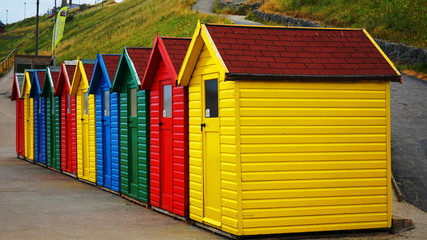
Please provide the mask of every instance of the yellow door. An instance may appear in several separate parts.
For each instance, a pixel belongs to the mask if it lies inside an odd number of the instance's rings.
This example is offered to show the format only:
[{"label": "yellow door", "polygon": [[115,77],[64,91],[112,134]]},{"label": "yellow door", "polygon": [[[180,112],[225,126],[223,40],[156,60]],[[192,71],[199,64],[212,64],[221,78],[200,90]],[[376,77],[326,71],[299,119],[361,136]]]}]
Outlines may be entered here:
[{"label": "yellow door", "polygon": [[218,79],[211,79],[212,75],[202,75],[202,116],[201,130],[203,133],[203,141],[202,145],[203,153],[203,169],[204,173],[203,182],[203,197],[204,201],[203,205],[204,209],[203,214],[203,222],[217,227],[221,226],[221,197],[220,174],[220,147],[219,142],[218,89]]},{"label": "yellow door", "polygon": [[81,108],[80,108],[82,111],[81,116],[82,116],[81,120],[82,128],[82,152],[83,174],[82,178],[88,180],[90,180],[87,178],[91,176],[89,172],[90,168],[89,161],[89,131],[88,120],[89,122],[88,113],[89,109],[88,102],[88,95],[87,88],[84,89],[80,89],[80,93],[79,93],[82,98],[81,104],[82,104]]}]

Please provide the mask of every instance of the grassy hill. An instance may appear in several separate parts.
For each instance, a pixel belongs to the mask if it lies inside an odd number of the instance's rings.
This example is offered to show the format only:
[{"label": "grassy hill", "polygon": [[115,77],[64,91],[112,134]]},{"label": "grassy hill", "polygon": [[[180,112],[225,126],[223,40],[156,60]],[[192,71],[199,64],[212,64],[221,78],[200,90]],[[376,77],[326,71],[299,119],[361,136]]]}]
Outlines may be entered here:
[{"label": "grassy hill", "polygon": [[401,42],[410,46],[427,48],[427,0],[320,0],[250,0],[264,2],[261,10],[268,12],[284,13],[289,16],[309,19],[332,26],[341,27],[365,28],[374,37],[397,43]]},{"label": "grassy hill", "polygon": [[[123,46],[152,46],[155,33],[158,32],[160,36],[190,37],[194,31],[198,18],[203,22],[217,22],[222,23],[227,21],[221,17],[200,14],[191,11],[191,6],[196,0],[126,0],[121,3],[107,2],[102,8],[101,4],[94,5],[88,10],[81,12],[72,10],[67,18],[64,36],[57,48],[57,63],[67,59],[86,58],[95,58],[97,53],[121,53]],[[0,60],[16,47],[18,48],[18,54],[35,54],[35,17],[6,26],[7,35],[18,35],[26,32],[26,37],[10,39],[0,39]],[[54,18],[47,15],[40,17],[39,50],[39,55],[51,55],[51,41]]]}]

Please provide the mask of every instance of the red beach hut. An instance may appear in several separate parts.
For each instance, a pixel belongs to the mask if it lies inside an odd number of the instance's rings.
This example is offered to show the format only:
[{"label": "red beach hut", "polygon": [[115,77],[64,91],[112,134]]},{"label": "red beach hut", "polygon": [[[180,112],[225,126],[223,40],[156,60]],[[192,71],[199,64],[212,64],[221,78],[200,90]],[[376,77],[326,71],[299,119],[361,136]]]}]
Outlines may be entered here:
[{"label": "red beach hut", "polygon": [[23,100],[24,101],[21,97],[21,89],[24,78],[24,74],[20,73],[16,73],[13,81],[11,99],[12,101],[16,101],[16,151],[17,155],[20,159],[24,157],[24,104]]},{"label": "red beach hut", "polygon": [[186,217],[188,212],[188,162],[187,95],[187,91],[181,86],[176,86],[177,75],[181,66],[191,40],[190,38],[181,38],[159,37],[156,36],[154,44],[145,74],[141,85],[141,89],[150,91],[150,204],[157,210],[165,210],[176,215]]},{"label": "red beach hut", "polygon": [[70,80],[73,79],[74,73],[76,66],[77,61],[66,61],[61,64],[61,68],[56,89],[55,95],[60,97],[60,101],[61,127],[61,170],[65,173],[71,175],[75,177],[77,172],[77,143],[76,120],[76,96],[70,94],[70,86],[71,88]]}]

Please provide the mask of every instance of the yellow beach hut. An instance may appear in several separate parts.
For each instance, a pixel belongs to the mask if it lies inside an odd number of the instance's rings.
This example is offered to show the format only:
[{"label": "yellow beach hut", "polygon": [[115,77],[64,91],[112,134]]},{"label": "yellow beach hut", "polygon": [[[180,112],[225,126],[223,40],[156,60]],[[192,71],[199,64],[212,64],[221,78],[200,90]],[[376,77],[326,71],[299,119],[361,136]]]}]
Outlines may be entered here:
[{"label": "yellow beach hut", "polygon": [[77,127],[77,177],[82,180],[91,183],[96,183],[96,150],[95,127],[95,102],[94,95],[88,93],[90,81],[94,67],[95,60],[91,59],[82,59],[77,62],[77,64],[70,92],[72,95],[76,95]]},{"label": "yellow beach hut", "polygon": [[26,69],[24,73],[23,87],[22,88],[21,96],[24,100],[24,147],[25,159],[29,161],[34,161],[34,109],[33,98],[30,98],[31,85],[31,81],[34,71],[30,69]]},{"label": "yellow beach hut", "polygon": [[197,222],[232,235],[249,235],[382,228],[390,228],[391,221],[390,81],[401,81],[400,74],[366,31],[362,29],[301,28],[198,24],[178,77],[178,84],[189,88],[189,184],[190,218]]}]

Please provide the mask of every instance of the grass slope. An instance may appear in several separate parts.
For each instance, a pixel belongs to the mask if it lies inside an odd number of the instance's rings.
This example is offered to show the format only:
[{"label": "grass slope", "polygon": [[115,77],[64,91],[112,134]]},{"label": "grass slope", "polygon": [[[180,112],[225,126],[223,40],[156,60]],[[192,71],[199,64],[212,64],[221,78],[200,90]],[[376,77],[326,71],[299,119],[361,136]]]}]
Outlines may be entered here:
[{"label": "grass slope", "polygon": [[[126,0],[121,3],[107,2],[103,7],[99,4],[85,11],[71,13],[67,20],[63,38],[57,48],[57,64],[67,59],[86,58],[95,58],[97,53],[121,53],[123,46],[151,46],[156,32],[161,36],[189,37],[193,34],[198,18],[203,22],[215,22],[222,23],[226,21],[223,17],[199,14],[191,11],[191,6],[196,0]],[[35,37],[34,32],[35,18],[31,18],[7,26],[8,35],[23,31],[30,31],[25,37],[5,40],[0,38],[0,57],[6,56],[13,48],[18,47],[18,54],[34,54],[35,48]],[[47,16],[40,17],[39,55],[51,55],[51,41],[54,19]]]},{"label": "grass slope", "polygon": [[290,16],[305,18],[321,22],[325,24],[340,27],[366,28],[369,33],[375,37],[397,43],[401,42],[410,46],[427,48],[427,0],[321,0],[262,0],[264,4],[261,9],[267,12],[275,12],[284,13]]}]

